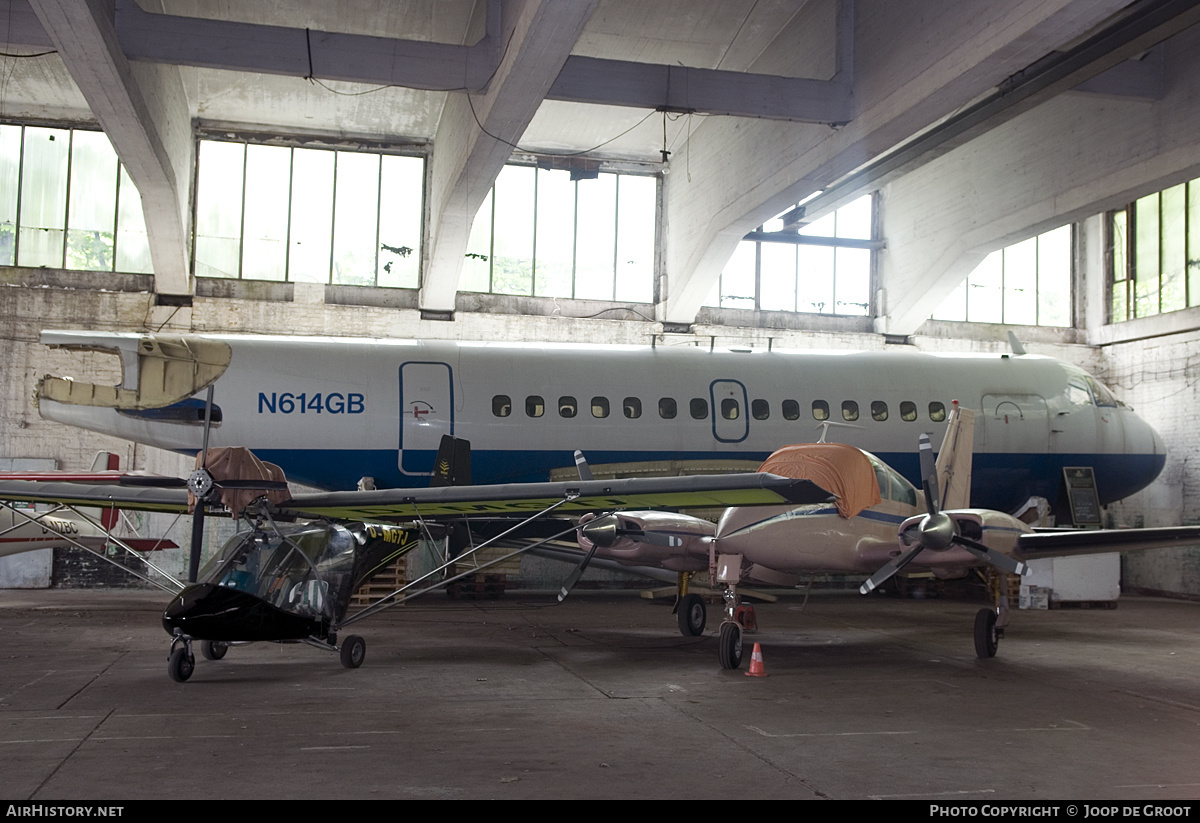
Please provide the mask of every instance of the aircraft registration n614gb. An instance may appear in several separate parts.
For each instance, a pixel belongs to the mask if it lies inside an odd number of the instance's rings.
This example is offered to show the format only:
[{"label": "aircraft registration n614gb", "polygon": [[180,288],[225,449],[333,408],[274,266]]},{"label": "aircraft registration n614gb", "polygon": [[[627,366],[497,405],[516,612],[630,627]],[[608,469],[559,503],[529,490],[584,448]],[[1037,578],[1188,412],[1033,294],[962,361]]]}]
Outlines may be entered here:
[{"label": "aircraft registration n614gb", "polygon": [[552,470],[573,466],[573,451],[582,449],[598,472],[610,465],[691,462],[686,471],[751,470],[782,443],[815,442],[827,426],[839,426],[837,439],[872,452],[914,482],[921,481],[912,445],[920,431],[940,438],[953,399],[979,410],[972,504],[1007,511],[1035,495],[1058,501],[1064,466],[1093,466],[1101,504],[1132,494],[1152,482],[1166,461],[1162,440],[1153,429],[1086,371],[1057,359],[1032,355],[943,355],[903,350],[843,353],[710,351],[690,346],[523,345],[436,341],[201,335],[178,336],[46,330],[41,341],[51,346],[110,352],[119,356],[124,377],[117,387],[47,376],[39,383],[38,402],[42,417],[168,449],[195,454],[201,448],[206,388],[214,389],[212,445],[244,445],[300,482],[331,489],[349,489],[367,475],[382,489],[427,485],[442,434],[471,441],[473,483],[544,482]]}]

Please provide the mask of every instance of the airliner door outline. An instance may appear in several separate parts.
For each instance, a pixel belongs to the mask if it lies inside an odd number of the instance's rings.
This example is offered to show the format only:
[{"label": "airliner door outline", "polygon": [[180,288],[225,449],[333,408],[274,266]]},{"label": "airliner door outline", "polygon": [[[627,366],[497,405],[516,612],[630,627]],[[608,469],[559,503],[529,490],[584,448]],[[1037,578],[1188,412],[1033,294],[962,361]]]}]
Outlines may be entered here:
[{"label": "airliner door outline", "polygon": [[739,443],[747,439],[749,433],[747,392],[744,384],[737,380],[719,379],[710,382],[710,394],[713,436],[717,441],[727,443]]},{"label": "airliner door outline", "polygon": [[398,455],[398,465],[402,474],[413,476],[430,476],[433,472],[433,463],[442,435],[454,435],[453,371],[448,363],[428,361],[410,361],[401,364],[399,370],[400,420]]}]

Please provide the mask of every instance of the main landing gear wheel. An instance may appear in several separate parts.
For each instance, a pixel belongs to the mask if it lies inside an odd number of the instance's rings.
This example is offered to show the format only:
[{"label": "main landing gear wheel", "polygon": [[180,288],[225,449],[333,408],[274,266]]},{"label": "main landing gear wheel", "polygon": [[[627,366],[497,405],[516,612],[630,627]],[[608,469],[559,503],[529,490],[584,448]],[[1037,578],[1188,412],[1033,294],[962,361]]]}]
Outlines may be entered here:
[{"label": "main landing gear wheel", "polygon": [[181,683],[187,681],[193,673],[195,666],[194,658],[185,646],[181,645],[175,648],[170,654],[168,664],[168,673],[172,680]]},{"label": "main landing gear wheel", "polygon": [[684,596],[679,602],[677,609],[678,628],[684,637],[696,637],[702,635],[706,624],[706,607],[702,597],[693,593]]},{"label": "main landing gear wheel", "polygon": [[342,665],[347,668],[352,669],[360,667],[365,659],[365,652],[366,646],[365,641],[361,636],[351,635],[345,638],[340,650],[340,657]]},{"label": "main landing gear wheel", "polygon": [[721,625],[720,630],[718,649],[719,657],[722,668],[735,670],[740,668],[742,656],[742,629],[736,622],[726,622]]},{"label": "main landing gear wheel", "polygon": [[982,609],[977,613],[974,626],[974,640],[977,656],[982,659],[986,659],[994,657],[997,651],[999,640],[999,635],[996,626],[997,616],[994,609]]},{"label": "main landing gear wheel", "polygon": [[221,641],[212,641],[206,640],[201,642],[200,647],[202,656],[206,659],[214,661],[221,660],[226,654],[229,648],[229,643]]}]

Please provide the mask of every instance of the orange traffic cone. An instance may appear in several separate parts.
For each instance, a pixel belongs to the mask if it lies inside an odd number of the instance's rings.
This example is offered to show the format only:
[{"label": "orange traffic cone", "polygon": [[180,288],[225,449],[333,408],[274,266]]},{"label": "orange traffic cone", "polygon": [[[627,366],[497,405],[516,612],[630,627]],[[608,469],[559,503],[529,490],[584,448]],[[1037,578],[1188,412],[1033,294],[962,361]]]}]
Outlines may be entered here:
[{"label": "orange traffic cone", "polygon": [[764,677],[768,676],[765,671],[760,643],[755,642],[753,650],[749,669],[745,676]]}]

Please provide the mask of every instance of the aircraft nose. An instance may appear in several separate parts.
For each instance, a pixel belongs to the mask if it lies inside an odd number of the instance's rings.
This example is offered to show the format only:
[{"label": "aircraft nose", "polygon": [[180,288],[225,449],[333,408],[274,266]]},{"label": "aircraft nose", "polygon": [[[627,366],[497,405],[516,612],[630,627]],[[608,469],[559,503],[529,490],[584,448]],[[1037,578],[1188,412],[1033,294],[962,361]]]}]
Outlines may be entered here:
[{"label": "aircraft nose", "polygon": [[1159,455],[1165,455],[1166,451],[1165,442],[1157,430],[1148,424],[1146,424],[1152,438],[1154,451],[1154,454]]}]

